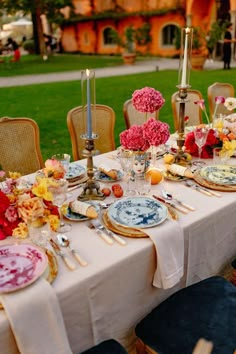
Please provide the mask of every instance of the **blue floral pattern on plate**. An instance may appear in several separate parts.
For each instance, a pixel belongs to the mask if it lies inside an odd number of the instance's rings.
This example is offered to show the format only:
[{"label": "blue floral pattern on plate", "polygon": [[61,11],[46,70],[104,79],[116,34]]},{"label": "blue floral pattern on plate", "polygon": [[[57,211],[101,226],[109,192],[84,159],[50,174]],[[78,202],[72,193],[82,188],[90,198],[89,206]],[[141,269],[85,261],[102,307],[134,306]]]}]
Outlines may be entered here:
[{"label": "blue floral pattern on plate", "polygon": [[83,165],[79,164],[70,164],[69,167],[68,171],[65,176],[67,180],[68,179],[72,179],[81,177],[86,173],[86,169]]},{"label": "blue floral pattern on plate", "polygon": [[123,176],[124,175],[122,171],[118,170],[117,173],[117,179],[115,180],[107,175],[101,171],[98,171],[96,177],[97,180],[103,182],[113,182],[121,180],[121,179]]},{"label": "blue floral pattern on plate", "polygon": [[213,183],[220,185],[236,185],[236,166],[222,165],[214,165],[212,166],[208,166],[204,167],[200,170],[200,174],[202,178]]},{"label": "blue floral pattern on plate", "polygon": [[[72,221],[84,221],[89,219],[90,218],[86,216],[81,214],[76,213],[72,211],[69,205],[68,204],[67,208],[62,208],[63,216],[68,219]],[[93,205],[97,212],[100,210],[99,205],[91,201],[87,201],[86,203]]]},{"label": "blue floral pattern on plate", "polygon": [[130,197],[114,202],[108,209],[108,217],[113,223],[122,225],[128,227],[141,228],[145,228],[155,226],[163,222],[167,217],[167,210],[166,206],[150,198],[142,197]]}]

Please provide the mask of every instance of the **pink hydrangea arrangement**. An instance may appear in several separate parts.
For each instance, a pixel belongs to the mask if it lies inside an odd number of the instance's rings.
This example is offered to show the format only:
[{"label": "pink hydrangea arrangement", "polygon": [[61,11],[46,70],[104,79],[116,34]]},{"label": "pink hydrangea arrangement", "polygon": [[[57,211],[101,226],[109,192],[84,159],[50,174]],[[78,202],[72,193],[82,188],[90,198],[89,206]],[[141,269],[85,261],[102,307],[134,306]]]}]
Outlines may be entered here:
[{"label": "pink hydrangea arrangement", "polygon": [[149,118],[147,122],[140,126],[136,125],[131,126],[128,130],[126,130],[120,134],[120,142],[122,146],[126,149],[137,151],[145,151],[151,147],[149,146],[158,146],[164,144],[168,139],[170,135],[169,128],[168,124],[154,118]]},{"label": "pink hydrangea arrangement", "polygon": [[145,87],[141,89],[139,89],[134,91],[132,95],[132,103],[134,107],[137,111],[146,113],[148,112],[153,113],[161,109],[165,102],[165,100],[160,92],[150,87]]}]

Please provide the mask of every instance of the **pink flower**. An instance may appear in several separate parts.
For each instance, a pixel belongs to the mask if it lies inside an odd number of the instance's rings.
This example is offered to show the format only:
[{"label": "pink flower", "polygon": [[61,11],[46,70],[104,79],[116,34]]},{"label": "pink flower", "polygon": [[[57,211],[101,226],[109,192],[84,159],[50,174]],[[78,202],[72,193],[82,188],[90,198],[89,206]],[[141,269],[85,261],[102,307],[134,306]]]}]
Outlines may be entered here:
[{"label": "pink flower", "polygon": [[143,126],[133,125],[127,130],[126,130],[120,134],[120,140],[121,144],[125,149],[134,150],[140,150],[144,151],[147,150],[150,146],[143,136]]},{"label": "pink flower", "polygon": [[5,213],[5,216],[7,220],[11,223],[15,222],[18,218],[18,214],[16,208],[13,206],[9,206]]},{"label": "pink flower", "polygon": [[144,138],[148,141],[150,145],[158,146],[164,144],[168,139],[170,135],[169,128],[168,124],[164,123],[159,120],[157,120],[154,118],[150,118],[148,121],[143,124],[143,134]]},{"label": "pink flower", "polygon": [[144,112],[146,113],[148,112],[153,113],[161,109],[165,102],[164,98],[163,98],[161,93],[153,88],[149,87],[144,87],[144,88],[137,90],[135,90],[132,96],[132,102],[135,109],[140,112]]},{"label": "pink flower", "polygon": [[216,95],[215,100],[216,105],[223,104],[224,104],[225,100],[224,96],[217,96]]},{"label": "pink flower", "polygon": [[203,99],[193,102],[198,105],[199,105],[200,109],[201,108],[205,115],[207,120],[207,124],[211,123],[209,122],[209,118],[208,115],[206,111],[205,103],[204,99]]}]

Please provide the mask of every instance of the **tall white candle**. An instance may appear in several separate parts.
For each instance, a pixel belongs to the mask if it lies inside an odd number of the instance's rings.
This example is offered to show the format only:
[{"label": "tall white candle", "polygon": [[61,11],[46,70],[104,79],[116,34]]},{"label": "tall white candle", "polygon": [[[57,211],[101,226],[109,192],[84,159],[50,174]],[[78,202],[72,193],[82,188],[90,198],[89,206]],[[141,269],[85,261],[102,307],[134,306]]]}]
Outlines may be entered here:
[{"label": "tall white candle", "polygon": [[187,85],[187,76],[188,58],[188,44],[190,29],[187,27],[185,30],[185,38],[184,53],[183,64],[182,68],[182,72],[181,87],[186,87]]},{"label": "tall white candle", "polygon": [[87,84],[87,136],[88,138],[92,138],[92,124],[91,107],[90,88],[90,72],[87,68],[86,70]]}]

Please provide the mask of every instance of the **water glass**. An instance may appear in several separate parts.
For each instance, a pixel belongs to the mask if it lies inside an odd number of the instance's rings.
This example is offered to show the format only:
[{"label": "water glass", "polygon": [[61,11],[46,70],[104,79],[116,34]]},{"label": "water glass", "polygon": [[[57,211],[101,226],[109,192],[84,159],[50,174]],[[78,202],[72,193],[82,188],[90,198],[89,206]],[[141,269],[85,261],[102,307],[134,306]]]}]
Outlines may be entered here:
[{"label": "water glass", "polygon": [[227,151],[222,150],[222,148],[218,147],[217,147],[213,149],[213,163],[216,164],[227,164],[228,161],[230,157],[229,156]]},{"label": "water glass", "polygon": [[45,248],[50,237],[50,228],[49,223],[45,221],[42,217],[38,217],[40,218],[34,218],[28,222],[28,226],[29,236],[31,240],[35,245]]},{"label": "water glass", "polygon": [[57,154],[56,154],[52,156],[52,159],[59,161],[63,166],[66,172],[68,171],[71,157],[69,154],[61,153]]},{"label": "water glass", "polygon": [[151,176],[144,176],[146,177],[136,178],[136,188],[139,195],[148,195],[150,193],[151,189]]}]

